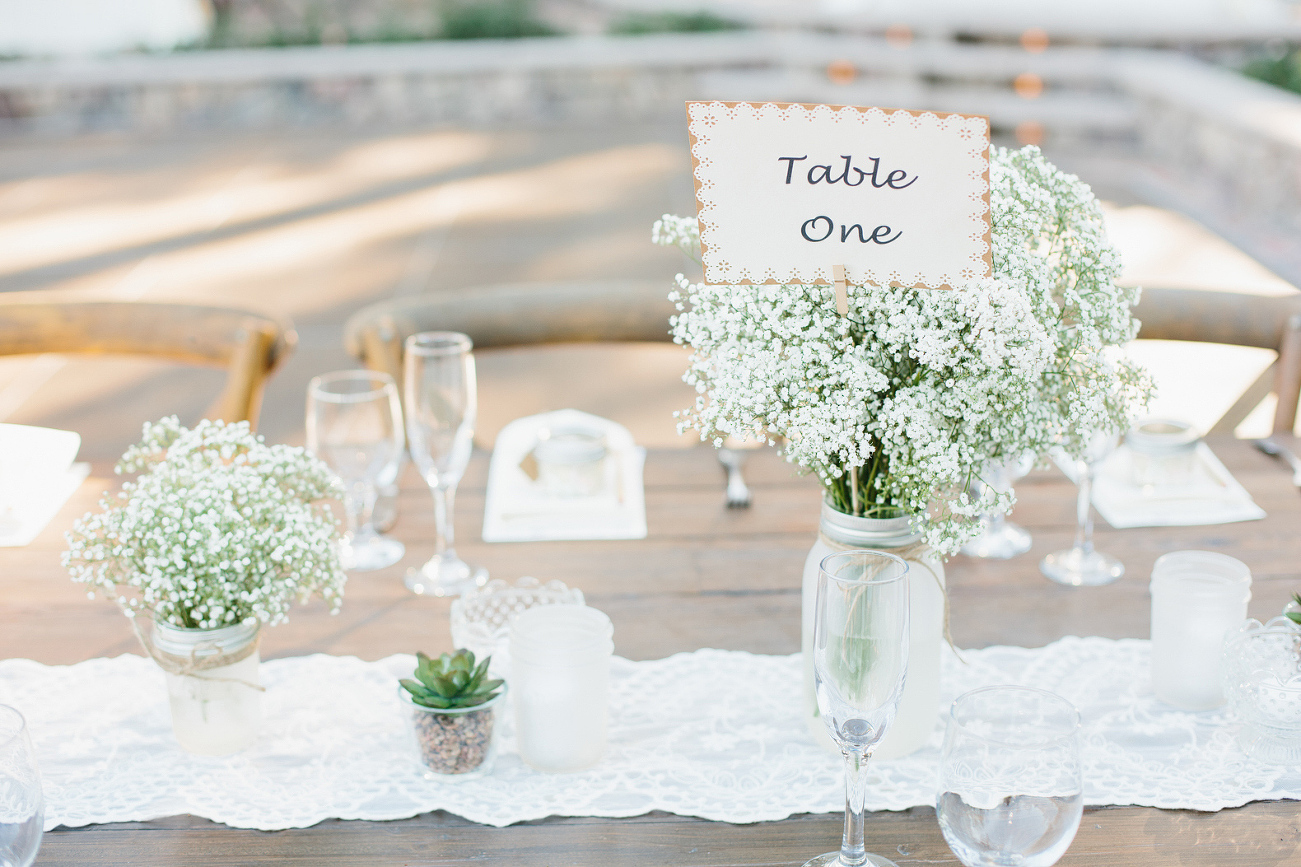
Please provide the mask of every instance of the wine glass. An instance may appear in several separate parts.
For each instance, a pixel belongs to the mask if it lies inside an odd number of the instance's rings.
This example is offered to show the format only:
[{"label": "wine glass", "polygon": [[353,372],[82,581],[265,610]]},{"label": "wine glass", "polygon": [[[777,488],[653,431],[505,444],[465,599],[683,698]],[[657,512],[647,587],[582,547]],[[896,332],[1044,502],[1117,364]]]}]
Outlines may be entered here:
[{"label": "wine glass", "polygon": [[1051,580],[1060,584],[1074,586],[1097,586],[1112,583],[1124,575],[1124,565],[1115,558],[1095,550],[1093,542],[1093,524],[1091,514],[1091,493],[1098,466],[1117,445],[1118,437],[1114,434],[1098,434],[1090,439],[1082,460],[1077,461],[1077,529],[1073,548],[1047,554],[1040,563],[1040,571]]},{"label": "wine glass", "polygon": [[[1031,534],[1020,526],[1007,520],[1005,515],[999,512],[982,516],[982,533],[961,547],[961,552],[972,557],[990,559],[1008,559],[1027,552],[1032,544]],[[1031,452],[1020,456],[990,465],[987,471],[988,481],[978,480],[973,483],[973,495],[978,496],[986,485],[1000,493],[1010,490],[1014,482],[1026,475],[1033,465],[1034,457]]]},{"label": "wine glass", "polygon": [[455,491],[469,461],[477,412],[475,367],[470,337],[456,332],[426,332],[409,336],[405,342],[404,385],[408,437],[412,459],[431,490],[435,507],[436,535],[434,556],[420,568],[408,571],[405,584],[414,593],[442,596],[457,595],[487,582],[487,570],[470,566],[459,558],[454,549],[453,512]]},{"label": "wine glass", "polygon": [[33,863],[39,850],[43,829],[43,792],[33,749],[23,717],[15,708],[0,704],[0,864],[27,867]]},{"label": "wine glass", "polygon": [[966,867],[1047,867],[1056,863],[1069,847],[1081,822],[1083,797],[1079,736],[1080,714],[1069,701],[1050,692],[1021,686],[992,686],[973,690],[957,698],[950,711],[942,755],[935,809],[943,835],[951,850]]},{"label": "wine glass", "polygon": [[909,646],[909,594],[906,562],[894,555],[872,550],[853,550],[828,555],[820,564],[814,614],[813,662],[818,711],[833,740],[839,745],[846,761],[846,811],[841,850],[814,857],[804,867],[858,867],[864,865],[895,867],[893,862],[865,851],[863,833],[866,763],[894,719],[903,689]]},{"label": "wine glass", "polygon": [[371,520],[379,485],[394,482],[404,443],[400,400],[393,378],[382,372],[352,370],[329,373],[313,378],[309,384],[306,416],[307,448],[330,466],[343,482],[346,530],[340,552],[341,564],[345,570],[364,571],[380,569],[400,561],[406,550],[400,541],[378,535]]}]

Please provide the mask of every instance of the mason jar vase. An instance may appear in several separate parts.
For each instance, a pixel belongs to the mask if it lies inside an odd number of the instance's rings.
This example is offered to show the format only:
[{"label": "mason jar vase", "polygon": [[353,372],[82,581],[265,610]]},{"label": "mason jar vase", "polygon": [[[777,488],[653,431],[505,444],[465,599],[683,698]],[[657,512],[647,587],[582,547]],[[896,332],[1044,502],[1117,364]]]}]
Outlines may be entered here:
[{"label": "mason jar vase", "polygon": [[151,640],[157,660],[165,672],[174,733],[181,747],[192,754],[210,756],[228,755],[247,748],[255,741],[261,720],[261,687],[258,680],[260,659],[258,645],[260,624],[256,619],[230,626],[214,629],[183,628],[164,623],[155,623]]}]

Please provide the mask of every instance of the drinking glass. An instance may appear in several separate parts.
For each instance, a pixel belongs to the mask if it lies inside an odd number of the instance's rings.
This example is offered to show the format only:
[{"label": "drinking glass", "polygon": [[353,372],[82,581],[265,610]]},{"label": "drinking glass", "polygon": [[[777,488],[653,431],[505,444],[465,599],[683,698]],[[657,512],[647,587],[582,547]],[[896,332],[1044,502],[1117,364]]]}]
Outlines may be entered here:
[{"label": "drinking glass", "polygon": [[40,845],[43,829],[43,794],[35,756],[23,716],[15,708],[0,704],[0,865],[7,867],[29,867],[35,859]]},{"label": "drinking glass", "polygon": [[395,383],[387,373],[351,369],[325,374],[311,379],[308,390],[306,425],[307,449],[324,461],[343,480],[346,530],[340,552],[341,564],[345,570],[368,571],[387,567],[399,561],[406,552],[402,542],[377,534],[372,519],[378,486],[395,481],[403,448],[402,411]]},{"label": "drinking glass", "polygon": [[865,851],[863,835],[866,765],[874,749],[894,719],[903,689],[909,646],[909,594],[906,562],[894,555],[872,550],[854,550],[831,554],[820,563],[815,605],[813,651],[814,680],[819,714],[846,761],[846,810],[841,850],[814,857],[804,867],[859,867],[863,865],[895,867],[893,862]]},{"label": "drinking glass", "polygon": [[1117,445],[1116,435],[1099,435],[1093,437],[1086,449],[1084,459],[1077,462],[1077,529],[1073,548],[1047,554],[1040,563],[1040,571],[1051,580],[1060,584],[1074,586],[1097,586],[1112,583],[1124,575],[1124,565],[1115,558],[1095,550],[1093,542],[1093,525],[1091,513],[1091,493],[1098,466]]},{"label": "drinking glass", "polygon": [[[1032,544],[1031,534],[1020,526],[1007,520],[1005,515],[1000,512],[982,516],[982,533],[961,547],[961,552],[969,556],[988,559],[1008,559],[1027,552]],[[1001,493],[1011,489],[1014,482],[1026,475],[1033,465],[1034,457],[1031,453],[988,466],[986,481],[977,480],[973,485],[973,494],[978,496],[986,485]]]},{"label": "drinking glass", "polygon": [[410,336],[405,342],[404,383],[408,440],[413,461],[430,488],[434,499],[436,528],[435,553],[421,568],[408,571],[405,585],[414,593],[442,596],[457,595],[487,582],[487,570],[470,566],[458,557],[454,548],[453,515],[455,491],[469,461],[477,412],[475,367],[470,337],[456,332],[426,332]]},{"label": "drinking glass", "polygon": [[944,838],[955,855],[967,867],[1047,867],[1056,863],[1071,844],[1081,820],[1083,799],[1079,738],[1079,713],[1068,700],[1045,690],[1016,686],[992,686],[973,690],[957,698],[950,711],[942,754],[936,812]]}]

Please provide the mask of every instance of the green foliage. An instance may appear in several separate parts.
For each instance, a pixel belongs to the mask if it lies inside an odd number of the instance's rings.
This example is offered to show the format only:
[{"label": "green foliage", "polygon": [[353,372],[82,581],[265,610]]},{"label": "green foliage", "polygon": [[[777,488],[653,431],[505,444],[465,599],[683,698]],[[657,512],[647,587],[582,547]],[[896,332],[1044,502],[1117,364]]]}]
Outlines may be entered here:
[{"label": "green foliage", "polygon": [[[1286,612],[1285,616],[1293,622],[1301,625],[1301,612],[1297,611],[1293,611],[1291,612]],[[1293,593],[1293,599],[1298,606],[1301,606],[1301,593]]]},{"label": "green foliage", "polygon": [[480,705],[495,697],[504,680],[486,678],[491,657],[486,658],[476,666],[475,655],[467,649],[460,649],[451,654],[444,653],[436,660],[417,652],[418,663],[414,673],[415,680],[401,678],[400,683],[410,694],[414,703],[428,708],[441,709],[469,708]]},{"label": "green foliage", "polygon": [[555,35],[555,31],[549,26],[535,18],[531,0],[441,0],[442,36],[449,39],[514,38]]},{"label": "green foliage", "polygon": [[1280,54],[1258,57],[1248,62],[1242,70],[1245,75],[1297,93],[1301,93],[1301,48],[1293,48]]},{"label": "green foliage", "polygon": [[644,12],[628,13],[616,19],[609,28],[610,33],[620,35],[632,35],[654,33],[681,32],[710,32],[745,29],[744,23],[720,17],[706,11],[693,12],[695,13],[665,12],[652,13]]}]

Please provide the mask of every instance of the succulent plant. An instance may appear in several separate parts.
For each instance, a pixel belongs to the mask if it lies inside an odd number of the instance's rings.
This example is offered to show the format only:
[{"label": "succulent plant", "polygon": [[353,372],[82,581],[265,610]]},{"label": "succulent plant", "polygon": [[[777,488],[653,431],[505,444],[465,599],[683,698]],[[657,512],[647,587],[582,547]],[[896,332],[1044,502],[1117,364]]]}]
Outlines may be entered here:
[{"label": "succulent plant", "polygon": [[476,665],[475,654],[467,649],[459,649],[451,654],[444,653],[436,660],[422,653],[417,653],[418,663],[414,673],[415,679],[401,678],[400,683],[410,694],[415,704],[434,709],[453,709],[474,707],[493,699],[504,682],[500,679],[486,679],[491,656]]},{"label": "succulent plant", "polygon": [[[1297,624],[1301,624],[1301,593],[1293,593],[1293,601],[1294,605],[1290,605],[1285,609],[1284,614],[1288,619]],[[1295,605],[1296,610],[1286,610],[1294,608]]]}]

